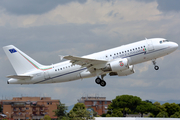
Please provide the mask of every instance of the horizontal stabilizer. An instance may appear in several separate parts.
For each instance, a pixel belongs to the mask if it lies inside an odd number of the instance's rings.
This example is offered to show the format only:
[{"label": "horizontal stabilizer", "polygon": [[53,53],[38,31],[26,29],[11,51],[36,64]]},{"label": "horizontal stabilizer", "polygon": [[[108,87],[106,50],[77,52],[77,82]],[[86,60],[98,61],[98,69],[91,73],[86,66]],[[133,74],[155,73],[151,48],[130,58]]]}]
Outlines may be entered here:
[{"label": "horizontal stabilizer", "polygon": [[19,75],[9,75],[11,76],[7,76],[7,78],[13,78],[23,80],[32,78],[32,76]]}]

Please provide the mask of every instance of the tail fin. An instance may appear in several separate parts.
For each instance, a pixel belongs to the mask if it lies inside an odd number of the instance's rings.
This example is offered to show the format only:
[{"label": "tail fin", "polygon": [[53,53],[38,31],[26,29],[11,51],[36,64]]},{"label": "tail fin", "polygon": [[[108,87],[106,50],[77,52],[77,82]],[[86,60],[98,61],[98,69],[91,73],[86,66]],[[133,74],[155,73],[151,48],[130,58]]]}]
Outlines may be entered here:
[{"label": "tail fin", "polygon": [[13,45],[9,45],[4,47],[3,48],[6,54],[14,69],[17,74],[22,74],[30,71],[34,69],[39,69],[44,66],[40,64],[30,57],[14,46]]}]

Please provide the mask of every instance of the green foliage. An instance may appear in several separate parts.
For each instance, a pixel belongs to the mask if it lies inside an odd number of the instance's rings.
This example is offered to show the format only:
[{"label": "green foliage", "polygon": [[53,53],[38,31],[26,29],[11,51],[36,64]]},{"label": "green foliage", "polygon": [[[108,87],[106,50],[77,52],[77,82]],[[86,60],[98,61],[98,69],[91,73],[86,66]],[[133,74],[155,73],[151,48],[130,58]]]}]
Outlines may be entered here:
[{"label": "green foliage", "polygon": [[169,104],[171,103],[164,103],[162,106],[165,108],[167,113],[168,113],[169,117],[174,114],[176,113],[174,112],[179,112],[180,110],[180,106],[177,104],[173,103]]},{"label": "green foliage", "polygon": [[66,114],[67,106],[66,107],[64,103],[63,105],[60,101],[59,105],[57,105],[57,110],[52,111],[55,112],[55,116],[60,117],[58,118],[63,118],[63,117],[68,115],[66,115],[67,113]]},{"label": "green foliage", "polygon": [[141,117],[143,117],[143,113],[148,112],[149,112],[153,111],[154,107],[152,103],[144,101],[142,101],[141,104],[136,107],[136,111],[141,113]]},{"label": "green foliage", "polygon": [[94,118],[95,117],[99,114],[91,107],[87,108],[92,110],[92,114]]},{"label": "green foliage", "polygon": [[45,115],[43,119],[46,120],[51,120],[51,117],[47,115]]},{"label": "green foliage", "polygon": [[164,111],[160,112],[159,112],[156,117],[163,118],[167,118],[168,117],[168,113]]},{"label": "green foliage", "polygon": [[106,117],[111,117],[111,115],[109,114],[107,114]]},{"label": "green foliage", "polygon": [[147,117],[154,117],[154,116],[151,112],[150,115]]},{"label": "green foliage", "polygon": [[175,112],[174,114],[169,117],[173,118],[180,118],[180,112]]},{"label": "green foliage", "polygon": [[[120,96],[116,96],[116,98],[112,100],[112,103],[108,106],[108,110],[112,110],[113,108],[113,110],[119,108],[123,108],[123,116],[126,116],[126,113],[130,111],[134,111],[136,108],[138,104],[139,106],[141,102],[141,98],[137,97],[138,96],[126,95],[122,95]],[[126,109],[127,107],[127,111]]]},{"label": "green foliage", "polygon": [[155,102],[153,105],[152,111],[151,112],[154,116],[155,118],[160,112],[165,111],[166,111],[165,107],[160,104],[159,102]]},{"label": "green foliage", "polygon": [[91,114],[90,113],[90,112],[86,110],[85,105],[82,103],[79,103],[75,104],[73,108],[69,113],[69,117],[74,120],[82,120],[89,119]]}]

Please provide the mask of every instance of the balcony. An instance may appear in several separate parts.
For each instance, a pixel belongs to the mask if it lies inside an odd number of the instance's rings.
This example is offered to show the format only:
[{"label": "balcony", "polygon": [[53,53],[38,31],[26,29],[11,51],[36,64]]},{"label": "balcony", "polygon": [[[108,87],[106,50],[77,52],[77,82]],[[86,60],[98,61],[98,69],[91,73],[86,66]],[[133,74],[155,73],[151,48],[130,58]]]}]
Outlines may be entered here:
[{"label": "balcony", "polygon": [[39,110],[37,109],[32,109],[33,112],[37,112]]},{"label": "balcony", "polygon": [[18,109],[13,109],[14,112],[18,112],[20,110]]},{"label": "balcony", "polygon": [[40,114],[38,115],[32,115],[34,114],[31,115],[32,119],[41,119],[45,116]]},{"label": "balcony", "polygon": [[24,109],[21,109],[19,110],[23,112],[26,111],[26,108],[22,108]]},{"label": "balcony", "polygon": [[44,111],[44,109],[40,109],[40,111]]},{"label": "balcony", "polygon": [[25,119],[26,118],[25,115],[14,115],[16,114],[12,115],[13,117],[13,119]]}]

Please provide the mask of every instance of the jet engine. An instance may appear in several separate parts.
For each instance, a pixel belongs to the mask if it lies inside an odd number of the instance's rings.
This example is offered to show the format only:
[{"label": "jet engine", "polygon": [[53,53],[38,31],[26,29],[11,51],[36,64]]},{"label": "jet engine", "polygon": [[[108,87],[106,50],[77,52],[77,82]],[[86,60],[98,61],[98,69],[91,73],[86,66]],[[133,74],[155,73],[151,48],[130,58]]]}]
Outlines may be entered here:
[{"label": "jet engine", "polygon": [[128,69],[129,68],[128,59],[126,58],[121,59],[115,60],[107,64],[108,65],[104,68],[102,70],[106,72],[109,71],[116,72],[120,72]]},{"label": "jet engine", "polygon": [[135,73],[134,66],[132,65],[130,65],[129,68],[123,71],[117,72],[112,72],[108,74],[111,76],[115,76],[116,75],[121,76],[125,76]]}]

